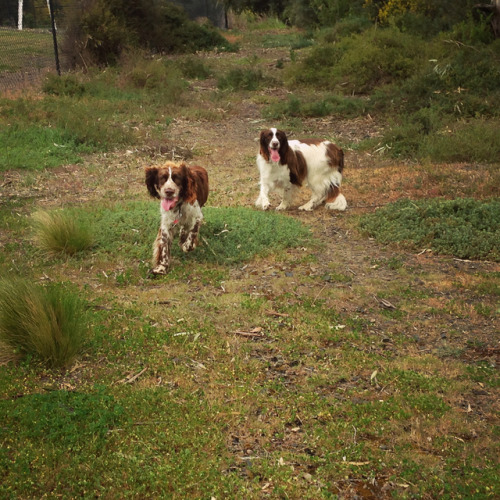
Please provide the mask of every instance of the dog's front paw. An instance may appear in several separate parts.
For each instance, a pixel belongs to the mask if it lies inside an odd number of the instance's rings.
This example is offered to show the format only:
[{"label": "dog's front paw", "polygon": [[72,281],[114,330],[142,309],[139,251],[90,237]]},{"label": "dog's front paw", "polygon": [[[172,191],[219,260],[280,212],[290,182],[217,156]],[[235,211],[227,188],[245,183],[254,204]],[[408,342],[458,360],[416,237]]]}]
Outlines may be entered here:
[{"label": "dog's front paw", "polygon": [[163,264],[161,264],[150,270],[149,275],[149,276],[153,278],[158,276],[165,275],[167,274],[168,268]]},{"label": "dog's front paw", "polygon": [[304,211],[312,211],[314,209],[314,205],[310,202],[307,203],[299,207],[299,210]]},{"label": "dog's front paw", "polygon": [[269,208],[270,204],[269,200],[267,199],[263,199],[260,197],[256,200],[255,205],[256,207],[261,209],[262,210],[266,210]]},{"label": "dog's front paw", "polygon": [[288,203],[287,203],[283,201],[276,207],[277,212],[278,211],[283,211],[288,209],[289,207]]},{"label": "dog's front paw", "polygon": [[188,236],[184,243],[181,244],[181,247],[182,251],[186,253],[192,251],[196,248],[197,244],[197,238],[193,238],[190,236]]}]

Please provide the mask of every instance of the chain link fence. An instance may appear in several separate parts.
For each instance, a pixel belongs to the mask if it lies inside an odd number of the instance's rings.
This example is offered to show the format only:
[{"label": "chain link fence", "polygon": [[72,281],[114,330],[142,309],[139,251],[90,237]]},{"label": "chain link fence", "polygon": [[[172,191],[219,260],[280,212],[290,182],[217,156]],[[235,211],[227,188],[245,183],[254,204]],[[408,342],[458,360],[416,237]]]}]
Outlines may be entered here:
[{"label": "chain link fence", "polygon": [[60,36],[63,9],[71,6],[52,0],[2,0],[0,8],[0,92],[21,90],[39,81],[49,72],[59,72],[60,68],[58,45],[55,43]]},{"label": "chain link fence", "polygon": [[[17,92],[41,81],[48,72],[59,73],[68,69],[70,65],[60,50],[65,35],[65,21],[78,11],[81,3],[77,0],[0,0],[0,92]],[[217,0],[170,0],[183,8],[191,19],[206,18],[220,28],[226,27],[227,21],[224,8]]]}]

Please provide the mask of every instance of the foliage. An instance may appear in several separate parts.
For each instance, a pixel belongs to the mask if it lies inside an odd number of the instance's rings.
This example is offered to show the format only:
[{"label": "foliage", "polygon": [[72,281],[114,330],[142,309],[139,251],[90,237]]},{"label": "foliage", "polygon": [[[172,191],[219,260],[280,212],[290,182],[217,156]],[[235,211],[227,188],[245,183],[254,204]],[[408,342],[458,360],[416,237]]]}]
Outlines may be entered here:
[{"label": "foliage", "polygon": [[395,243],[415,249],[429,248],[437,253],[453,255],[460,258],[500,261],[498,242],[500,238],[500,200],[482,201],[470,199],[442,200],[436,199],[422,201],[403,200],[389,204],[373,213],[365,215],[360,220],[361,229],[383,243]]},{"label": "foliage", "polygon": [[176,65],[180,70],[182,74],[185,78],[192,79],[196,79],[203,80],[209,78],[213,74],[212,70],[204,61],[201,57],[189,56],[176,60]]},{"label": "foliage", "polygon": [[420,62],[425,56],[425,46],[422,41],[410,35],[404,34],[395,29],[379,30],[373,29],[360,34],[354,34],[349,37],[341,39],[338,43],[325,43],[314,46],[310,54],[289,69],[287,75],[289,83],[293,85],[301,84],[318,86],[328,89],[341,89],[346,93],[366,93],[377,87],[393,82],[400,82],[411,76],[416,70]]},{"label": "foliage", "polygon": [[78,296],[60,286],[53,285],[46,287],[37,286],[31,281],[16,278],[12,279],[3,279],[0,283],[0,339],[12,348],[24,356],[35,356],[51,367],[64,367],[70,365],[80,350],[86,330],[86,321],[82,302]]},{"label": "foliage", "polygon": [[219,89],[232,91],[243,90],[255,91],[261,87],[265,80],[262,72],[259,68],[258,70],[250,69],[234,68],[229,70],[226,74],[219,77],[218,80],[217,85]]},{"label": "foliage", "polygon": [[88,66],[96,64],[101,66],[115,64],[127,48],[141,48],[160,53],[185,53],[213,49],[217,47],[223,50],[234,50],[233,46],[214,28],[206,25],[200,25],[190,20],[182,8],[166,1],[141,0],[131,3],[124,0],[80,0],[79,7],[68,20],[68,27],[63,45],[63,51],[72,67]]},{"label": "foliage", "polygon": [[84,95],[85,91],[85,87],[75,74],[67,74],[59,76],[54,74],[49,74],[44,82],[42,86],[42,91],[47,94],[51,95],[75,97],[80,97]]},{"label": "foliage", "polygon": [[424,35],[435,35],[441,31],[449,30],[456,24],[467,18],[471,11],[474,0],[461,0],[454,2],[451,7],[449,0],[366,0],[366,5],[374,8],[378,19],[383,24],[394,24],[404,31],[411,31],[415,33],[420,33]]},{"label": "foliage", "polygon": [[320,100],[315,100],[310,102],[302,100],[294,95],[290,95],[286,101],[278,101],[269,105],[263,112],[264,116],[269,119],[278,119],[290,117],[309,117],[338,116],[343,118],[356,117],[363,113],[365,104],[362,100],[358,99],[335,95],[330,95]]},{"label": "foliage", "polygon": [[93,236],[89,225],[79,222],[75,216],[76,213],[56,211],[51,212],[39,211],[33,215],[35,230],[35,239],[39,247],[44,251],[51,254],[60,254],[73,255],[88,249],[93,245]]},{"label": "foliage", "polygon": [[364,16],[366,12],[364,8],[363,0],[291,0],[283,11],[283,17],[288,20],[291,24],[298,26],[315,26],[328,27],[334,25],[342,20],[357,17]]}]

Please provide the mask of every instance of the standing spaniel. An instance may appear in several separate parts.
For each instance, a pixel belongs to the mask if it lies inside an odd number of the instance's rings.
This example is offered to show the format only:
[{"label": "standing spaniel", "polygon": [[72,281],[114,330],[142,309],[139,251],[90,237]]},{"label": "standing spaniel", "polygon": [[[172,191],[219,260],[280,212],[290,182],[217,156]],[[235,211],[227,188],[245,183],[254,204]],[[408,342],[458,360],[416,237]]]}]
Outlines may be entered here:
[{"label": "standing spaniel", "polygon": [[198,236],[203,217],[201,208],[207,200],[209,189],[207,172],[204,168],[197,166],[188,167],[185,163],[178,164],[168,161],[163,167],[146,167],[145,171],[146,177],[146,185],[151,196],[161,200],[161,225],[156,239],[153,246],[153,268],[151,272],[155,275],[166,274],[169,267],[172,242],[178,229],[180,245],[184,252],[194,250],[198,241]]},{"label": "standing spaniel", "polygon": [[318,139],[300,140],[288,140],[285,132],[272,128],[261,132],[260,137],[260,149],[256,159],[260,174],[260,195],[254,204],[265,211],[270,205],[268,196],[270,190],[277,188],[282,193],[282,201],[276,210],[285,210],[290,206],[295,190],[303,185],[305,180],[312,191],[312,198],[298,209],[310,211],[326,200],[326,208],[336,210],[346,210],[347,204],[344,195],[340,193],[340,188],[344,163],[344,152],[330,141]]}]

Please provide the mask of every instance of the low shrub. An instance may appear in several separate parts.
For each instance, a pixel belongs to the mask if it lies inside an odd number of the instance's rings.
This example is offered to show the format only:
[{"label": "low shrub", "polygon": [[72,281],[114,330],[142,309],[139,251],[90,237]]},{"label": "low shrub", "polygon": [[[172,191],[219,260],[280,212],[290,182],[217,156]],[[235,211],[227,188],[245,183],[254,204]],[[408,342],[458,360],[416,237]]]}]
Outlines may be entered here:
[{"label": "low shrub", "polygon": [[54,285],[46,287],[36,285],[31,281],[16,278],[11,280],[3,279],[0,283],[0,340],[23,356],[33,356],[38,358],[50,367],[64,367],[71,364],[81,347],[87,327],[83,303],[78,296],[59,286]]},{"label": "low shrub", "polygon": [[330,89],[339,88],[345,93],[366,93],[379,86],[395,82],[400,82],[411,76],[418,68],[421,60],[426,57],[425,45],[421,39],[401,32],[391,27],[383,30],[372,29],[362,33],[343,38],[337,43],[320,43],[312,49],[309,55],[288,69],[286,76],[289,84],[294,85],[301,84]]},{"label": "low shrub", "polygon": [[42,88],[43,92],[47,94],[61,96],[80,97],[84,95],[85,91],[85,87],[74,74],[67,74],[59,76],[50,73],[43,84]]},{"label": "low shrub", "polygon": [[340,116],[344,118],[355,117],[363,114],[366,108],[366,103],[360,99],[334,95],[328,96],[318,101],[304,102],[294,95],[290,95],[286,101],[278,101],[270,105],[263,110],[263,116],[268,119],[279,119],[289,117],[321,117],[333,115]]},{"label": "low shrub", "polygon": [[187,56],[180,59],[176,61],[176,65],[179,69],[184,77],[190,79],[196,79],[203,80],[208,78],[212,75],[212,71],[210,67],[206,65],[204,61],[200,58],[192,56]]},{"label": "low shrub", "polygon": [[230,90],[234,91],[239,90],[249,90],[251,91],[258,90],[265,81],[264,77],[261,70],[236,68],[230,70],[224,75],[218,78],[217,87],[222,90]]},{"label": "low shrub", "polygon": [[360,227],[362,231],[383,243],[395,243],[414,250],[428,248],[440,254],[447,254],[466,259],[480,259],[500,261],[500,249],[497,244],[500,239],[500,200],[481,201],[464,198],[465,199],[448,200],[436,199],[416,201],[404,200],[389,204],[373,213],[362,216],[360,220]]}]

